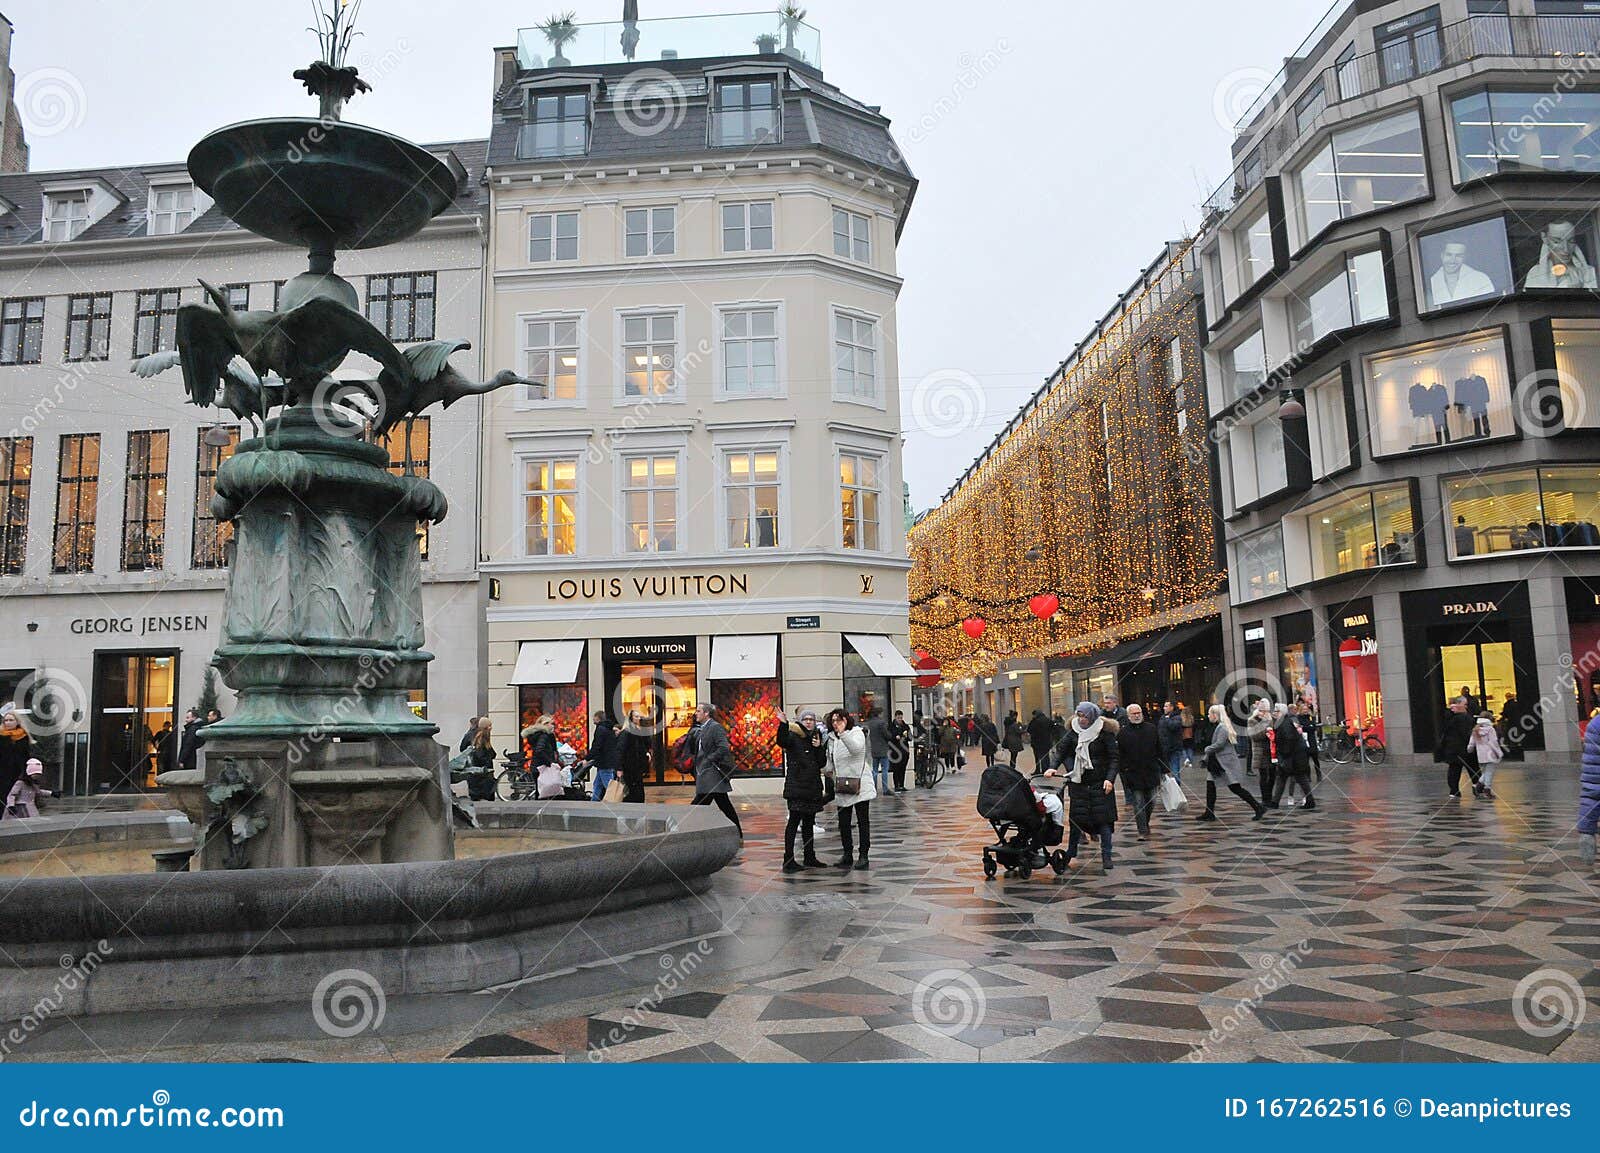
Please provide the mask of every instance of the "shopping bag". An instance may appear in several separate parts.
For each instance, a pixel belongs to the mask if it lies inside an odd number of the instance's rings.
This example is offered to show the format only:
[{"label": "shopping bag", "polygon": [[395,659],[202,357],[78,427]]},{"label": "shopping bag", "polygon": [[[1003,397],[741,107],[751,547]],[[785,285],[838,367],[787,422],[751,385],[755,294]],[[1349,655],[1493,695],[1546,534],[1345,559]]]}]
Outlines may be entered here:
[{"label": "shopping bag", "polygon": [[1188,800],[1179,784],[1172,776],[1168,775],[1163,777],[1160,787],[1160,799],[1165,812],[1174,812],[1186,806]]},{"label": "shopping bag", "polygon": [[619,778],[614,778],[608,785],[603,794],[603,801],[608,804],[622,803],[624,796],[624,786]]}]

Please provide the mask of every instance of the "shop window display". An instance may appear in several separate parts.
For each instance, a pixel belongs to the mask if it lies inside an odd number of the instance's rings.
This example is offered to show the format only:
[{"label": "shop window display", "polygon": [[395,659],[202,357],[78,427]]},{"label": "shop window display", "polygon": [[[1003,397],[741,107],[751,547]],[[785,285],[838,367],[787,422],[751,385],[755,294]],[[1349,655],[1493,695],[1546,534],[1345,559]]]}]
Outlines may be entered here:
[{"label": "shop window display", "polygon": [[[573,685],[519,685],[519,733],[547,713],[552,717],[558,741],[571,746],[580,758],[585,755],[588,745],[589,725],[587,660],[580,663]],[[524,757],[531,755],[531,745],[524,739],[521,744]]]},{"label": "shop window display", "polygon": [[1311,544],[1312,578],[1317,579],[1388,565],[1414,563],[1416,559],[1414,519],[1408,487],[1402,486],[1365,491],[1309,513],[1308,534]]},{"label": "shop window display", "polygon": [[1600,321],[1557,320],[1552,323],[1558,381],[1562,402],[1562,414],[1565,427],[1600,427]]},{"label": "shop window display", "polygon": [[1600,548],[1600,466],[1560,466],[1540,469],[1520,469],[1451,478],[1444,481],[1444,503],[1451,530],[1448,535],[1452,559],[1533,549]]},{"label": "shop window display", "polygon": [[1485,300],[1519,291],[1597,291],[1599,285],[1593,259],[1600,242],[1592,209],[1509,213],[1421,234],[1417,238],[1425,310],[1433,310],[1471,301]]},{"label": "shop window display", "polygon": [[1426,309],[1433,310],[1460,303],[1505,295],[1513,290],[1513,278],[1505,219],[1495,217],[1419,235],[1418,242]]},{"label": "shop window display", "polygon": [[1369,419],[1376,455],[1391,455],[1442,445],[1510,435],[1513,431],[1508,370],[1503,337],[1497,332],[1478,332],[1398,349],[1368,357],[1365,364],[1369,398]]},{"label": "shop window display", "polygon": [[775,678],[720,680],[712,683],[712,697],[727,730],[737,772],[744,774],[772,774],[782,772],[781,755],[775,743],[774,735],[783,717],[781,710],[781,682]]}]

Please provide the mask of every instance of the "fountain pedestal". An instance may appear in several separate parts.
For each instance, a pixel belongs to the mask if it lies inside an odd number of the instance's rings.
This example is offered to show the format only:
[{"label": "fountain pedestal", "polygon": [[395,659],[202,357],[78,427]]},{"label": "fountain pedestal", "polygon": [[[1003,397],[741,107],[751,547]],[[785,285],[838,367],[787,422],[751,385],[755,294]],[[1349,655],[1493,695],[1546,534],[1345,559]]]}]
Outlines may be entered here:
[{"label": "fountain pedestal", "polygon": [[213,512],[236,526],[217,667],[238,698],[234,714],[205,730],[200,770],[163,774],[203,833],[200,868],[272,867],[449,859],[453,854],[446,750],[432,739],[438,728],[411,712],[407,694],[426,685],[417,524],[442,520],[447,502],[427,479],[390,473],[387,450],[360,439],[360,428],[333,408],[313,403],[287,409],[256,439],[244,442],[218,471]]}]

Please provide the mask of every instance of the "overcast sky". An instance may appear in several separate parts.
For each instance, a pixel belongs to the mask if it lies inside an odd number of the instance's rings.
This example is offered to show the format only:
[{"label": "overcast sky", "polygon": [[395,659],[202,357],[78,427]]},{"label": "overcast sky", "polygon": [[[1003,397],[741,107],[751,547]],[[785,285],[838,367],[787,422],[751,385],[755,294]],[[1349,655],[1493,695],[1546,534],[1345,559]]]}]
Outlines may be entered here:
[{"label": "overcast sky", "polygon": [[[921,185],[900,245],[899,364],[907,432],[906,473],[917,509],[932,505],[1159,250],[1197,224],[1199,205],[1228,172],[1229,123],[1316,23],[1330,0],[1144,0],[1132,3],[1000,0],[976,6],[891,0],[806,0],[810,22],[821,31],[824,74],[856,99],[882,106]],[[224,123],[266,115],[306,115],[308,99],[288,74],[316,56],[308,4],[291,0],[3,0],[0,7],[16,27],[12,58],[35,170],[179,160],[202,134]],[[352,104],[348,118],[428,142],[487,135],[493,46],[515,43],[517,28],[537,23],[558,6],[483,0],[365,0],[354,58],[376,89]],[[639,0],[642,18],[765,9],[753,0]],[[621,1],[561,0],[583,22],[619,19]]]}]

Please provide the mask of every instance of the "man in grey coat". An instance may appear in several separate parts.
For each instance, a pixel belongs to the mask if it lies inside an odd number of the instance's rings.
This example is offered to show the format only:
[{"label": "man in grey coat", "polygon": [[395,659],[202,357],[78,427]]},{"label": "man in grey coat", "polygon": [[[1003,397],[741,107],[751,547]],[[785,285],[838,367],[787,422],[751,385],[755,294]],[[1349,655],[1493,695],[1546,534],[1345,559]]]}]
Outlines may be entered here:
[{"label": "man in grey coat", "polygon": [[894,795],[890,777],[890,732],[889,725],[882,708],[874,707],[863,722],[868,739],[875,786],[881,795]]},{"label": "man in grey coat", "polygon": [[735,766],[727,731],[716,718],[716,708],[703,702],[696,709],[696,726],[693,731],[695,771],[695,794],[692,804],[703,805],[715,803],[734,825],[742,840],[742,829],[737,812],[731,801],[731,781]]}]

